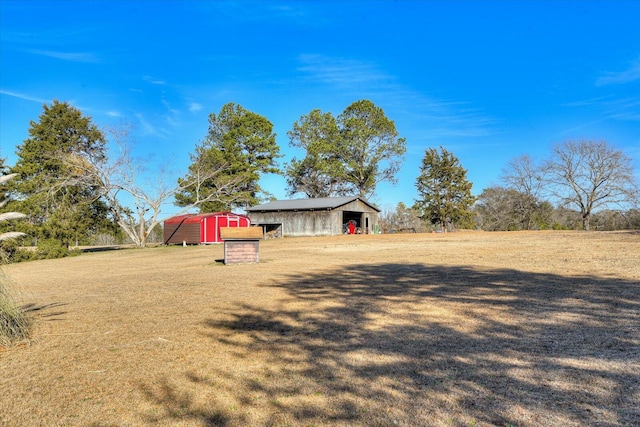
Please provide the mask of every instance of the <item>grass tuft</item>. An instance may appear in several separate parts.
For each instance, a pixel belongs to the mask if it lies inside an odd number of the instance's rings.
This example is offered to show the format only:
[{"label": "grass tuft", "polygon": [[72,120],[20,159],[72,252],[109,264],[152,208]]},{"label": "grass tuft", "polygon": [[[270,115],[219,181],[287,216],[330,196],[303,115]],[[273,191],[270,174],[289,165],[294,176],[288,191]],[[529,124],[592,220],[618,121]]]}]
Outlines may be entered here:
[{"label": "grass tuft", "polygon": [[31,326],[31,322],[29,318],[17,304],[13,293],[7,279],[0,269],[0,346],[8,347],[13,343],[26,340],[29,336]]}]

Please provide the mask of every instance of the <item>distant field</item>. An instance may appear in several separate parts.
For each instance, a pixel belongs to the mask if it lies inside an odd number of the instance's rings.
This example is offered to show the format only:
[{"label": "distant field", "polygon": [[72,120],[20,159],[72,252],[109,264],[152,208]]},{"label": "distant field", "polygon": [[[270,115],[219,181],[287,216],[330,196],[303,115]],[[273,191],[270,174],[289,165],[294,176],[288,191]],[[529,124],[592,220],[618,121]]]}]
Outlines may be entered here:
[{"label": "distant field", "polygon": [[37,320],[32,343],[0,351],[0,426],[92,426],[640,426],[640,237],[639,233],[543,232],[484,233],[469,232],[446,234],[365,235],[261,241],[261,264],[224,266],[221,262],[223,246],[163,247],[96,252],[70,258],[12,265],[4,268]]}]

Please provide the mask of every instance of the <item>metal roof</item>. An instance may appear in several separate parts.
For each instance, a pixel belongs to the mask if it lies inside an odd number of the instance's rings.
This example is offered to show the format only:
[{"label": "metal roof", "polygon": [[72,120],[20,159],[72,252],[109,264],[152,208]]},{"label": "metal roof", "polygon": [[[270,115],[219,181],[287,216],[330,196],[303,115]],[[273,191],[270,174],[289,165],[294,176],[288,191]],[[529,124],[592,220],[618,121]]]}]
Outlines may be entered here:
[{"label": "metal roof", "polygon": [[347,196],[343,197],[312,198],[306,199],[279,200],[251,207],[246,210],[249,212],[272,211],[310,210],[334,209],[357,200],[359,200],[379,212],[379,209],[362,198],[355,196]]}]

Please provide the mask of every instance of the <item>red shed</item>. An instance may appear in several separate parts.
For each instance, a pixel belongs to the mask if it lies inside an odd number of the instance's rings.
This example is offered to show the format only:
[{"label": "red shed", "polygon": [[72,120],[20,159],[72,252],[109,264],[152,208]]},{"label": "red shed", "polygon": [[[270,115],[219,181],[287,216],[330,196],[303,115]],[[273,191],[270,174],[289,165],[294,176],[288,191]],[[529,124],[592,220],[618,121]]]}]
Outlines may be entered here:
[{"label": "red shed", "polygon": [[201,214],[197,215],[189,214],[173,217],[164,221],[164,244],[203,244],[222,243],[223,241],[220,236],[220,227],[251,227],[251,221],[249,217],[244,215],[227,212],[215,212],[217,213]]}]

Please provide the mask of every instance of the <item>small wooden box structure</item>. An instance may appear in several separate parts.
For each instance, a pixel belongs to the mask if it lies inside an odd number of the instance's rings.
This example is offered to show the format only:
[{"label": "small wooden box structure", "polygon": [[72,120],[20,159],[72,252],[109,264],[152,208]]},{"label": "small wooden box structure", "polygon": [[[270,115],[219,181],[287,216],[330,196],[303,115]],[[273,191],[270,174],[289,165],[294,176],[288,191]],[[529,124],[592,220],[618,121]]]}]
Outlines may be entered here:
[{"label": "small wooden box structure", "polygon": [[249,263],[259,263],[259,241],[264,238],[264,232],[262,227],[252,227],[238,228],[220,227],[220,234],[224,242],[224,264]]}]

